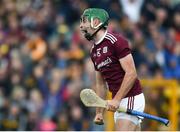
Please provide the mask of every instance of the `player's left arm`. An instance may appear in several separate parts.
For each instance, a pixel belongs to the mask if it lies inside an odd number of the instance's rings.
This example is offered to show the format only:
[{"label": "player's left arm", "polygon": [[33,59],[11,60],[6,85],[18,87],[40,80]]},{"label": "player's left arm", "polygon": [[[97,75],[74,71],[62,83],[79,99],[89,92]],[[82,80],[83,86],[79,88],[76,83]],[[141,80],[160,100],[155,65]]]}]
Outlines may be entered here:
[{"label": "player's left arm", "polygon": [[116,111],[119,106],[119,104],[122,98],[124,98],[126,95],[130,90],[132,88],[137,77],[136,69],[135,66],[134,61],[132,55],[133,54],[129,54],[124,57],[120,59],[119,60],[122,67],[125,72],[125,76],[124,77],[121,85],[120,88],[113,99],[113,100],[108,101],[108,107],[107,109],[111,111]]},{"label": "player's left arm", "polygon": [[123,58],[119,60],[122,67],[125,72],[125,75],[122,82],[121,86],[119,90],[115,96],[114,99],[118,101],[119,101],[126,96],[126,95],[130,90],[133,86],[135,82],[136,78],[137,80],[137,75],[135,66],[134,61],[132,55],[133,54],[129,54]]}]

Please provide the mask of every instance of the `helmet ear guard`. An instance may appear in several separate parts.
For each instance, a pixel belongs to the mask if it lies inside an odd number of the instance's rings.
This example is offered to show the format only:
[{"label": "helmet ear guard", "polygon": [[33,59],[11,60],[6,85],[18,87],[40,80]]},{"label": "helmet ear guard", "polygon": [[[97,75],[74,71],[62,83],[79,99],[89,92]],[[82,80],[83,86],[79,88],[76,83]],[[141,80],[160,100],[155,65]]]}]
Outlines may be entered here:
[{"label": "helmet ear guard", "polygon": [[93,22],[94,18],[92,16],[91,19],[90,23],[92,28],[95,29],[96,29],[102,25],[104,23],[101,22],[96,26],[93,25]]},{"label": "helmet ear guard", "polygon": [[97,30],[92,34],[91,34],[86,31],[85,30],[86,34],[85,32],[85,38],[90,41],[91,41],[98,31],[104,27],[105,27],[105,24],[106,26],[109,20],[108,18],[105,22],[106,23],[101,24]]}]

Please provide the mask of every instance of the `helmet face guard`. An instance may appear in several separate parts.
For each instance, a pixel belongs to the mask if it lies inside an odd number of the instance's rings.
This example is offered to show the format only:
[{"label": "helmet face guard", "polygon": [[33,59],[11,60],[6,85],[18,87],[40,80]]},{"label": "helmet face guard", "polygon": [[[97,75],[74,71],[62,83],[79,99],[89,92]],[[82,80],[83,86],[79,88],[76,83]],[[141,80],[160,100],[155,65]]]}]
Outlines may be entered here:
[{"label": "helmet face guard", "polygon": [[[86,39],[90,41],[91,40],[92,40],[95,35],[100,29],[104,27],[107,28],[108,24],[109,16],[107,12],[103,9],[95,8],[89,8],[87,9],[86,9],[81,17],[81,19],[84,19],[84,17],[87,17],[88,21],[91,23],[91,27],[95,29],[98,29],[92,34],[91,34],[86,31],[85,35]],[[101,23],[95,27],[93,24],[93,22],[94,18],[98,18],[99,19]]]}]

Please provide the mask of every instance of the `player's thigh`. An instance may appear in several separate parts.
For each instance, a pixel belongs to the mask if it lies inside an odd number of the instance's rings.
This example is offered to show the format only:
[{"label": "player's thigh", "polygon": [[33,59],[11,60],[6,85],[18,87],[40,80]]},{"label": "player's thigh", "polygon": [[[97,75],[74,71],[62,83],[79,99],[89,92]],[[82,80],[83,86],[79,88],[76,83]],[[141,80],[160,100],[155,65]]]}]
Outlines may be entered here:
[{"label": "player's thigh", "polygon": [[132,122],[132,121],[124,119],[119,119],[117,120],[116,121],[115,126],[115,130],[118,131],[136,131],[137,127],[137,125]]},{"label": "player's thigh", "polygon": [[127,130],[131,131],[135,131],[140,129],[140,127],[139,127],[141,122],[141,118],[140,120],[139,117],[125,113],[121,112],[120,113],[116,112],[115,113],[114,117],[115,119],[115,126],[116,130],[122,130],[126,131],[124,130],[129,131]]}]

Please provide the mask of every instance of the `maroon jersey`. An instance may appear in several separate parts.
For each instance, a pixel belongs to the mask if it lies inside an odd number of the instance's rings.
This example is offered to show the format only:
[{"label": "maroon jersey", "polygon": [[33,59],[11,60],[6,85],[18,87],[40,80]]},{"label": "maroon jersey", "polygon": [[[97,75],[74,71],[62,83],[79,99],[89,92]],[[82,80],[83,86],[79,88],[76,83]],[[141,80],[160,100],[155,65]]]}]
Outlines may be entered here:
[{"label": "maroon jersey", "polygon": [[[99,71],[102,75],[102,76],[107,83],[109,89],[112,93],[113,97],[115,96],[119,89],[123,80],[125,73],[120,64],[119,59],[120,59],[131,53],[131,51],[128,44],[128,41],[120,35],[107,32],[103,38],[98,44],[94,44],[91,51],[91,58],[92,60],[96,71]],[[130,90],[125,97],[128,97],[137,95],[141,93],[142,93],[140,82],[137,78],[133,86]]]}]

